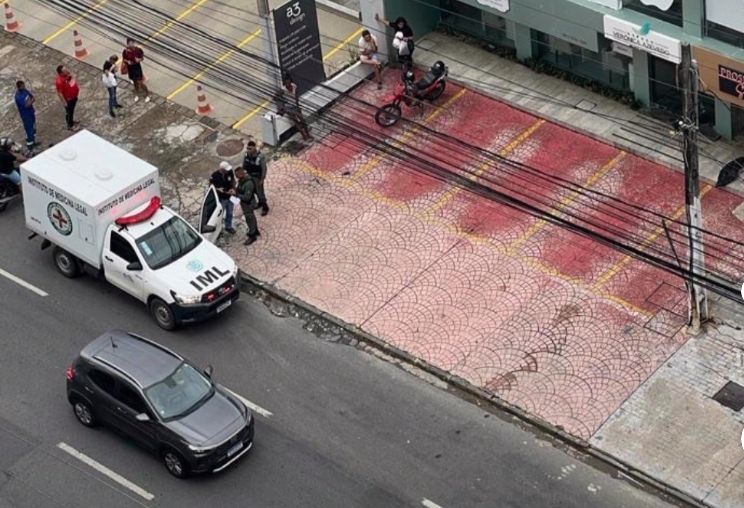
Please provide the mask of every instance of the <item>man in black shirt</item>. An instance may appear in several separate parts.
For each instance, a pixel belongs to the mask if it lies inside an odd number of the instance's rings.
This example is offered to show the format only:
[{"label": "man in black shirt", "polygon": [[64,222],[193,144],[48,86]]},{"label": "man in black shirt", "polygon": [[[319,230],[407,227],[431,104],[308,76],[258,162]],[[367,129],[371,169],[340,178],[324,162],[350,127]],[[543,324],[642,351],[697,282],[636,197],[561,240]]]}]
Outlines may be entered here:
[{"label": "man in black shirt", "polygon": [[264,155],[260,153],[260,149],[253,140],[247,142],[247,148],[242,167],[246,170],[247,174],[253,179],[256,194],[258,201],[258,207],[262,209],[261,216],[268,215],[269,209],[265,193],[264,184],[267,172],[267,163]]},{"label": "man in black shirt", "polygon": [[214,186],[222,206],[225,211],[225,230],[229,233],[233,235],[236,231],[233,226],[233,204],[230,198],[235,195],[235,183],[236,181],[234,172],[231,166],[227,161],[221,162],[218,170],[213,173],[210,178],[210,184]]},{"label": "man in black shirt", "polygon": [[23,162],[27,160],[25,157],[14,155],[11,150],[13,143],[9,138],[2,138],[0,141],[0,177],[8,179],[20,187],[21,183],[21,179],[19,171],[15,167],[15,162]]}]

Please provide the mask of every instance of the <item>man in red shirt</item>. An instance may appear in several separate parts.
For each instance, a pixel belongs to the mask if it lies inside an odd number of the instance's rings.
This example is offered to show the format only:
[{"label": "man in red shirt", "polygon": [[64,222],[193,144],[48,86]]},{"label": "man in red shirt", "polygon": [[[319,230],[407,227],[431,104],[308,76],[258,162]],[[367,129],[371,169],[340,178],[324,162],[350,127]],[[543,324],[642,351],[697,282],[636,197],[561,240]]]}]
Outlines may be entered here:
[{"label": "man in red shirt", "polygon": [[56,89],[59,97],[65,107],[66,115],[66,121],[68,130],[77,130],[76,125],[79,123],[74,120],[74,113],[80,91],[79,86],[69,70],[63,65],[58,65],[57,70]]}]

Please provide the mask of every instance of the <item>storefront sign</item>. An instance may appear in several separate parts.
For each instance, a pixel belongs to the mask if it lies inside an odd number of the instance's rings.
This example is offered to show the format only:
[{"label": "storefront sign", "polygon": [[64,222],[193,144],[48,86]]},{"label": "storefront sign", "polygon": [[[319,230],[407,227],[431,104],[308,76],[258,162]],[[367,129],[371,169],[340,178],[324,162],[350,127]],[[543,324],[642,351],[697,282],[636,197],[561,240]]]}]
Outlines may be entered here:
[{"label": "storefront sign", "polygon": [[741,100],[744,99],[744,72],[732,69],[719,64],[718,67],[718,76],[719,90],[724,93],[734,96]]},{"label": "storefront sign", "polygon": [[510,5],[509,0],[477,0],[478,3],[504,13],[508,12],[510,9]]},{"label": "storefront sign", "polygon": [[705,15],[707,20],[726,27],[740,32],[744,32],[744,3],[740,0],[706,0],[705,5]]},{"label": "storefront sign", "polygon": [[274,9],[273,13],[280,66],[283,72],[288,72],[297,86],[299,95],[325,80],[325,72],[323,62],[315,0],[291,0],[281,7]]},{"label": "storefront sign", "polygon": [[622,7],[622,0],[589,0],[590,2],[598,4],[616,10],[620,10]]},{"label": "storefront sign", "polygon": [[678,64],[681,62],[681,45],[680,41],[659,33],[653,32],[641,35],[642,27],[638,25],[605,14],[604,19],[604,33],[607,38],[644,51],[659,58]]},{"label": "storefront sign", "polygon": [[633,58],[633,50],[631,47],[616,41],[612,41],[612,51],[618,54]]},{"label": "storefront sign", "polygon": [[693,47],[693,57],[698,63],[701,82],[705,88],[701,91],[710,91],[720,99],[744,108],[744,61],[734,60],[707,49],[699,47]]}]

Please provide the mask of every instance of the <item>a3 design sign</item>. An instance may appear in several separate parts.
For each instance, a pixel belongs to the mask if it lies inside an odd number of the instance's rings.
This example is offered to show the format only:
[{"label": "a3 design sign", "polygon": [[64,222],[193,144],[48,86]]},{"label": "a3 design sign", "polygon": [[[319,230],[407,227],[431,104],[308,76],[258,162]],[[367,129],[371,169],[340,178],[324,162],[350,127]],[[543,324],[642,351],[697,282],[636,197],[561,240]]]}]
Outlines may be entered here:
[{"label": "a3 design sign", "polygon": [[283,72],[288,72],[297,86],[300,95],[325,80],[325,75],[315,0],[291,0],[282,6],[273,10],[273,14],[279,59],[279,64]]}]

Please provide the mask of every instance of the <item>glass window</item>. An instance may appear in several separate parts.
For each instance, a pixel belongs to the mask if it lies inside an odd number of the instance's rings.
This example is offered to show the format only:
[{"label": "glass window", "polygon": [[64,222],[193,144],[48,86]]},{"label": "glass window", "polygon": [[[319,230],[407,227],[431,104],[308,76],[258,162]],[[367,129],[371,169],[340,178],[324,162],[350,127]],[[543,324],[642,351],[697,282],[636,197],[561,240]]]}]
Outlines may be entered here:
[{"label": "glass window", "polygon": [[115,397],[116,381],[111,375],[96,369],[91,369],[88,374],[88,376],[95,385],[110,396]]},{"label": "glass window", "polygon": [[111,232],[110,249],[113,254],[130,263],[138,261],[138,259],[133,247],[131,245],[125,238],[116,232]]},{"label": "glass window", "polygon": [[735,30],[716,23],[711,21],[706,20],[705,26],[706,36],[722,41],[740,48],[744,48],[744,33]]},{"label": "glass window", "polygon": [[135,241],[149,268],[158,269],[171,263],[189,252],[201,243],[202,239],[181,217],[174,217]]},{"label": "glass window", "polygon": [[168,419],[191,412],[199,406],[213,394],[213,388],[211,382],[195,369],[186,363],[182,363],[173,373],[162,381],[151,386],[145,390],[145,395],[158,413],[161,418]]},{"label": "glass window", "polygon": [[683,26],[683,0],[674,0],[672,4],[668,10],[663,10],[653,5],[645,5],[642,0],[623,0],[623,7],[642,13],[650,17],[680,26]]},{"label": "glass window", "polygon": [[131,387],[122,383],[120,386],[118,399],[124,404],[138,413],[146,413],[147,411],[145,403],[139,394]]},{"label": "glass window", "polygon": [[205,228],[208,224],[209,220],[212,216],[214,212],[217,207],[217,199],[216,192],[210,188],[209,192],[208,192],[204,202],[201,218],[201,231],[205,231]]}]

